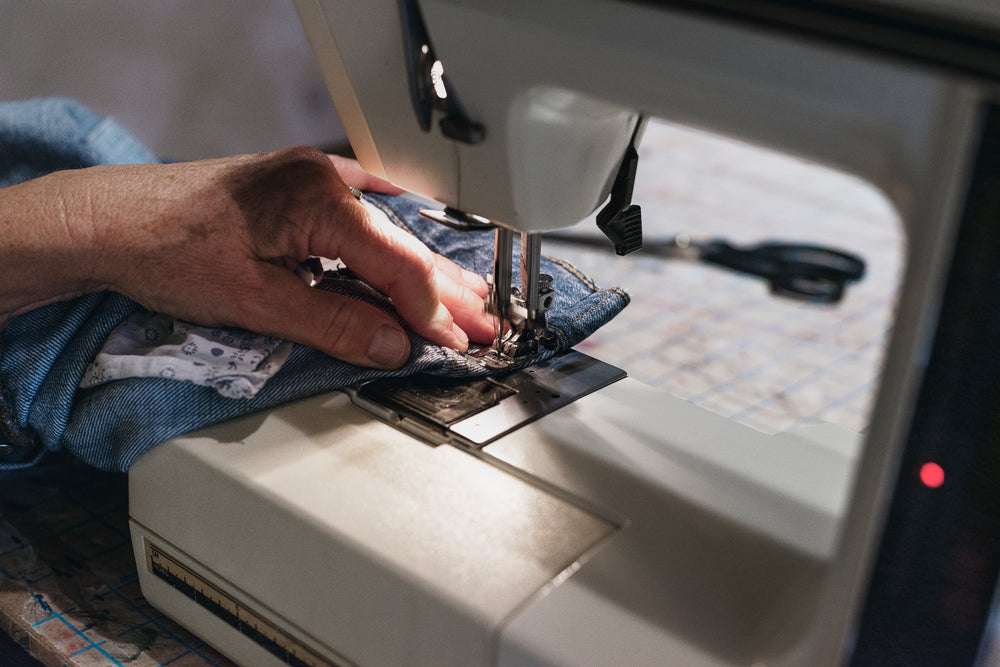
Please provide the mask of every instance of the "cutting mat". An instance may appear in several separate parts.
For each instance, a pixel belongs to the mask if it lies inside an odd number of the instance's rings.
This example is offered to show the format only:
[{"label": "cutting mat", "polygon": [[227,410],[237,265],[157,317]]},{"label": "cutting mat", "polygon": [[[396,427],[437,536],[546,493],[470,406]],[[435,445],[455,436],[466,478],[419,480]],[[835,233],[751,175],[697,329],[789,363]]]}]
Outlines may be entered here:
[{"label": "cutting mat", "polygon": [[[860,433],[866,426],[894,309],[905,241],[896,214],[882,195],[860,180],[800,160],[694,130],[658,123],[651,125],[642,143],[634,201],[643,206],[645,240],[668,239],[684,232],[699,240],[720,237],[741,245],[771,240],[812,243],[848,250],[864,258],[868,270],[863,280],[849,288],[843,301],[831,307],[770,296],[766,282],[714,267],[635,253],[620,259],[612,253],[553,243],[546,245],[545,252],[565,258],[602,283],[622,285],[633,297],[632,303],[611,323],[577,348],[626,369],[633,377],[760,430],[773,433],[816,422],[832,422]],[[589,220],[575,229],[592,234]]]},{"label": "cutting mat", "polygon": [[47,665],[109,666],[114,665],[230,665],[225,658],[151,607],[140,595],[128,530],[126,476],[99,472],[69,460],[3,482],[0,493],[0,627]]},{"label": "cutting mat", "polygon": [[[628,370],[629,375],[760,430],[775,432],[826,420],[856,431],[865,429],[892,314],[904,243],[892,209],[878,193],[854,179],[808,163],[688,129],[658,123],[649,127],[641,151],[635,200],[644,206],[647,239],[666,238],[685,231],[698,238],[721,236],[742,244],[773,238],[838,246],[864,256],[869,273],[837,307],[811,305],[770,296],[763,282],[715,268],[636,254],[622,259],[607,252],[550,242],[544,252],[571,261],[604,286],[622,285],[634,299],[622,315],[578,348]],[[125,476],[101,473],[71,463],[4,481],[0,494],[0,627],[50,665],[229,665],[223,657],[149,606],[140,595],[128,537]],[[592,222],[579,227],[589,233]]]}]

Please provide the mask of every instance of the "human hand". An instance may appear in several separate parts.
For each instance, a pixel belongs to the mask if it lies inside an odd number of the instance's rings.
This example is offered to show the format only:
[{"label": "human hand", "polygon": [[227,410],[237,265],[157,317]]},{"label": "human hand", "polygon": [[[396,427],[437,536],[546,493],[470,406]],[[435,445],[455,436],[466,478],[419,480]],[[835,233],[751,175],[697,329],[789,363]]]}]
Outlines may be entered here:
[{"label": "human hand", "polygon": [[47,238],[51,256],[89,260],[74,269],[62,266],[62,288],[32,305],[99,288],[116,290],[152,310],[207,326],[236,326],[300,342],[355,364],[387,369],[400,367],[409,356],[409,343],[401,327],[390,315],[363,302],[307,287],[293,271],[309,255],[339,258],[357,275],[389,296],[403,320],[416,332],[438,344],[464,351],[470,338],[485,343],[493,338],[493,324],[481,305],[487,289],[483,279],[434,254],[405,230],[375,220],[350,192],[338,170],[359,187],[387,189],[389,184],[355,171],[353,164],[306,147],[278,152],[181,164],[102,167],[56,173],[21,186],[20,198],[50,197],[49,218],[57,218],[56,235]]}]

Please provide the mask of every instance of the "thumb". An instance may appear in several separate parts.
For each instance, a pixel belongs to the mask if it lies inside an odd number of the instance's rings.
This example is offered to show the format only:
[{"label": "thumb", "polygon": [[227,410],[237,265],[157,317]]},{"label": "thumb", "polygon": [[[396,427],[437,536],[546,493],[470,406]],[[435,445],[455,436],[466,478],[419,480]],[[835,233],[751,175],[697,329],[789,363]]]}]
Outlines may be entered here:
[{"label": "thumb", "polygon": [[393,317],[376,307],[353,298],[309,287],[288,271],[276,268],[276,272],[264,294],[259,294],[256,300],[257,316],[263,319],[256,327],[259,331],[307,345],[334,357],[353,364],[386,370],[397,369],[408,360],[410,352],[409,339],[402,326]]}]

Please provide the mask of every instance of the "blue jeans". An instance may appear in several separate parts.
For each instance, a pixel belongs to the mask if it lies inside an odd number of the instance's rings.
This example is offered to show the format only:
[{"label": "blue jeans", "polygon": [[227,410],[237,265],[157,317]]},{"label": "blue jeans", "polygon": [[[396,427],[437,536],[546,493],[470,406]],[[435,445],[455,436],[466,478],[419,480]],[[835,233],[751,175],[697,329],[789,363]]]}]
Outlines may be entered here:
[{"label": "blue jeans", "polygon": [[[355,366],[298,344],[283,367],[252,399],[227,399],[211,388],[163,378],[141,378],[118,380],[87,389],[77,389],[80,379],[113,328],[141,306],[118,294],[106,291],[44,306],[15,318],[0,333],[0,443],[15,455],[0,459],[0,470],[26,467],[37,463],[45,453],[65,449],[97,468],[124,471],[144,452],[161,442],[195,429],[301,398],[380,377],[401,377],[420,373],[457,377],[485,375],[492,371],[476,359],[433,344],[410,331],[411,357],[401,369],[384,371]],[[65,99],[45,99],[0,105],[0,185],[8,185],[61,168],[157,161],[145,148],[115,124]],[[556,341],[555,350],[542,350],[533,361],[540,361],[568,350],[613,317],[629,302],[621,289],[602,290],[567,263],[544,258],[542,270],[554,277],[555,302],[547,316]],[[491,232],[456,232],[418,216],[419,204],[407,198],[365,194],[397,224],[410,230],[432,249],[480,275],[492,270],[493,236]],[[345,272],[328,272],[317,287],[357,298],[393,312],[386,296]]]}]

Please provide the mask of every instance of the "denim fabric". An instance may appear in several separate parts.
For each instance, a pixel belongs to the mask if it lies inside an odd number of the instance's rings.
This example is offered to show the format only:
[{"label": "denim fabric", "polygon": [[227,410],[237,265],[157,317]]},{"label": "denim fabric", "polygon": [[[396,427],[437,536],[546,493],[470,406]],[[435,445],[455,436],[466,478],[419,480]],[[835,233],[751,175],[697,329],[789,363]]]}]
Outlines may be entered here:
[{"label": "denim fabric", "polygon": [[57,170],[81,168],[102,164],[106,165],[157,162],[156,156],[111,119],[103,117],[69,99],[63,98],[42,98],[28,101],[0,103],[0,188],[38,177]]},{"label": "denim fabric", "polygon": [[[557,346],[554,351],[543,351],[538,360],[549,358],[554,354],[564,352],[584,339],[620,312],[628,302],[628,295],[619,288],[601,290],[586,276],[566,262],[543,256],[541,271],[552,276],[555,300],[547,318],[548,328],[556,334]],[[427,204],[410,199],[368,193],[364,197],[381,207],[396,224],[410,231],[436,252],[477,274],[484,275],[493,271],[493,231],[458,232],[422,217],[417,212]],[[519,247],[515,243],[514,254],[514,275],[518,277]]]},{"label": "denim fabric", "polygon": [[[0,332],[0,437],[13,444],[31,443],[21,461],[0,463],[0,470],[34,465],[44,452],[65,448],[96,468],[125,471],[143,453],[160,442],[194,429],[297,399],[380,377],[399,377],[420,373],[459,377],[491,373],[479,359],[436,346],[411,332],[412,356],[403,368],[389,372],[355,366],[297,344],[283,366],[252,399],[227,399],[211,388],[163,378],[123,379],[87,389],[77,388],[83,374],[114,327],[140,307],[118,294],[100,293],[52,304],[21,315]],[[44,100],[13,109],[0,104],[0,121],[13,116],[20,135],[31,135],[23,113],[41,120],[31,141],[33,147],[49,142],[54,146],[41,151],[47,156],[59,154],[62,144],[71,145],[71,166],[81,166],[82,145],[92,163],[123,161],[140,154],[133,138],[67,101]],[[567,263],[544,258],[542,270],[552,275],[556,297],[548,319],[558,347],[542,351],[536,361],[564,352],[616,315],[629,301],[621,289],[601,290]],[[435,250],[480,275],[492,270],[493,235],[489,232],[456,232],[417,216],[421,204],[407,198],[369,194],[364,196]],[[386,297],[344,270],[326,273],[318,288],[345,294],[394,312]],[[35,160],[27,170],[8,164],[0,177],[12,183],[19,174],[36,173],[41,163],[52,169],[59,167],[48,158]],[[99,155],[102,141],[107,141],[108,160]],[[66,130],[75,122],[79,125],[75,134]],[[40,106],[44,113],[32,113],[33,106]]]}]

